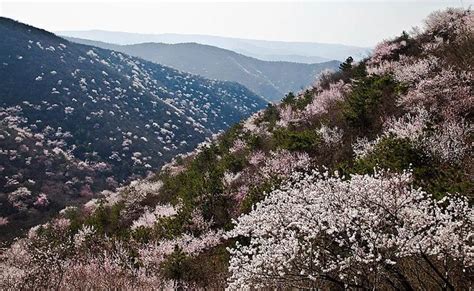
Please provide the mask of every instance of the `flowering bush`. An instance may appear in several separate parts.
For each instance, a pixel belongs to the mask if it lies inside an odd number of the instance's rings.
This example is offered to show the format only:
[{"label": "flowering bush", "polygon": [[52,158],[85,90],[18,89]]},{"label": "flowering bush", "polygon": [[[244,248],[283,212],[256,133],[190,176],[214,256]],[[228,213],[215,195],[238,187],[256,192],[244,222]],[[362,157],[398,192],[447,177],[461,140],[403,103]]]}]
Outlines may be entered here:
[{"label": "flowering bush", "polygon": [[375,48],[370,59],[369,64],[374,63],[380,63],[385,60],[393,58],[394,55],[397,55],[396,52],[407,45],[406,41],[395,42],[391,41],[384,41],[380,43],[375,47]]},{"label": "flowering bush", "polygon": [[460,162],[462,158],[468,154],[470,148],[467,140],[473,129],[462,120],[460,122],[449,120],[437,125],[432,125],[432,118],[429,112],[422,108],[417,108],[415,113],[408,113],[398,119],[390,118],[384,124],[385,129],[382,134],[372,141],[365,138],[359,138],[353,145],[353,151],[358,159],[362,158],[373,152],[376,146],[385,138],[395,137],[395,138],[408,140],[416,148],[420,149],[428,155],[439,159],[445,162],[456,164]]},{"label": "flowering bush", "polygon": [[[411,173],[395,174],[381,172],[374,175],[353,175],[349,181],[336,176],[331,177],[326,173],[313,172],[309,175],[295,175],[296,181],[274,191],[250,213],[239,218],[234,229],[227,233],[228,238],[248,237],[248,243],[237,243],[235,248],[230,249],[231,256],[229,269],[231,273],[229,280],[231,289],[254,287],[326,287],[331,286],[369,288],[391,282],[398,286],[431,286],[439,280],[452,287],[455,283],[445,269],[461,266],[460,274],[463,268],[473,267],[474,261],[470,245],[474,213],[464,198],[448,197],[439,202],[433,200],[425,192],[410,185]],[[419,284],[407,264],[420,263],[429,274]],[[457,260],[448,266],[442,264],[447,261]],[[463,281],[457,281],[459,286],[463,286]],[[378,278],[387,278],[383,282]]]},{"label": "flowering bush", "polygon": [[307,105],[303,113],[304,118],[308,119],[316,115],[327,113],[330,105],[337,101],[340,101],[344,99],[345,93],[348,89],[348,86],[341,81],[334,84],[330,84],[330,88],[328,90],[324,90],[313,97],[313,101]]},{"label": "flowering bush", "polygon": [[158,219],[162,218],[169,217],[176,215],[179,209],[177,209],[173,206],[168,204],[169,205],[157,205],[154,210],[155,211],[150,212],[147,208],[145,211],[142,216],[140,216],[137,220],[133,222],[132,229],[136,229],[142,227],[153,227],[156,222],[158,222]]},{"label": "flowering bush", "polygon": [[322,138],[325,143],[330,146],[333,145],[337,145],[341,143],[343,135],[343,131],[336,127],[332,128],[331,128],[323,124],[318,131]]},{"label": "flowering bush", "polygon": [[293,110],[291,106],[285,106],[280,109],[280,117],[277,123],[278,126],[282,127],[286,127],[292,122],[298,121],[297,120],[296,114]]},{"label": "flowering bush", "polygon": [[16,208],[20,210],[25,210],[28,206],[28,201],[27,201],[31,196],[31,191],[27,189],[29,188],[23,187],[19,187],[18,189],[8,194],[8,201]]}]

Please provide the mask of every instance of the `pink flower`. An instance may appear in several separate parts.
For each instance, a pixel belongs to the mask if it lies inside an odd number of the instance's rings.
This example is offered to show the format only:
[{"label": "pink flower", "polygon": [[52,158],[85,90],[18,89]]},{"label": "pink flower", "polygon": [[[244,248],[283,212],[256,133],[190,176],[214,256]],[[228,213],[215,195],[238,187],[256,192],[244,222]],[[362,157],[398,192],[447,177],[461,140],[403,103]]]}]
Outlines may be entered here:
[{"label": "pink flower", "polygon": [[53,226],[57,229],[62,231],[67,230],[67,229],[70,225],[70,220],[66,218],[58,218],[53,221]]},{"label": "pink flower", "polygon": [[9,222],[8,218],[6,217],[0,217],[0,226],[3,226],[8,224]]},{"label": "pink flower", "polygon": [[246,142],[240,139],[236,139],[233,144],[233,146],[229,149],[230,153],[233,153],[240,152],[246,149],[247,145]]},{"label": "pink flower", "polygon": [[347,84],[346,86],[342,80],[337,83],[330,84],[330,88],[322,91],[314,95],[312,102],[308,104],[302,113],[304,119],[309,119],[316,115],[327,113],[330,106],[335,102],[343,100],[345,98],[345,94],[348,89]]},{"label": "pink flower", "polygon": [[34,203],[35,206],[40,207],[45,207],[49,205],[49,201],[47,195],[43,193],[42,193],[40,194],[39,194],[35,202]]}]

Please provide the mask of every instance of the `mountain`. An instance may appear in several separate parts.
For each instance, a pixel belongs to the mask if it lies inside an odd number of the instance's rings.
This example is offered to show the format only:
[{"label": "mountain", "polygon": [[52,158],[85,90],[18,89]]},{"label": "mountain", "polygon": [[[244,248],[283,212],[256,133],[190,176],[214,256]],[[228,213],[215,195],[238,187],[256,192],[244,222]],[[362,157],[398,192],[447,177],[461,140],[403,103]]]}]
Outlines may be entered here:
[{"label": "mountain", "polygon": [[305,60],[310,63],[314,63],[333,60],[344,61],[349,55],[358,60],[367,56],[371,48],[366,48],[346,45],[305,42],[288,42],[244,39],[205,35],[177,34],[145,34],[96,30],[90,30],[88,31],[58,31],[57,33],[60,35],[124,45],[152,42],[173,44],[180,43],[199,43],[218,47],[234,51],[252,57],[270,61],[278,61],[301,62]]},{"label": "mountain", "polygon": [[240,84],[207,79],[113,51],[72,43],[51,33],[5,18],[0,18],[0,32],[2,39],[0,50],[0,156],[0,217],[9,223],[1,229],[1,237],[11,236],[22,228],[40,222],[49,215],[75,201],[85,201],[105,189],[111,190],[121,183],[144,176],[151,171],[155,171],[177,154],[190,151],[213,134],[225,129],[266,105],[266,101]]},{"label": "mountain", "polygon": [[118,51],[150,61],[209,78],[239,82],[256,93],[270,100],[275,101],[281,100],[286,93],[299,91],[310,86],[320,73],[326,70],[336,70],[341,62],[333,61],[315,64],[309,64],[286,62],[264,61],[239,54],[232,51],[211,46],[194,43],[167,44],[159,43],[145,43],[129,45],[117,45],[75,38],[66,38],[71,41]]},{"label": "mountain", "polygon": [[472,240],[474,218],[472,134],[473,114],[473,14],[471,10],[450,9],[429,15],[424,29],[412,34],[405,33],[379,44],[369,59],[356,63],[350,60],[341,65],[342,71],[323,76],[313,87],[298,95],[288,95],[279,105],[271,105],[229,129],[210,143],[197,148],[191,154],[179,156],[148,179],[136,181],[116,191],[111,191],[81,207],[69,207],[49,222],[30,230],[28,237],[19,240],[1,254],[0,267],[2,289],[155,289],[217,289],[426,290],[468,290],[472,284],[473,265]]}]

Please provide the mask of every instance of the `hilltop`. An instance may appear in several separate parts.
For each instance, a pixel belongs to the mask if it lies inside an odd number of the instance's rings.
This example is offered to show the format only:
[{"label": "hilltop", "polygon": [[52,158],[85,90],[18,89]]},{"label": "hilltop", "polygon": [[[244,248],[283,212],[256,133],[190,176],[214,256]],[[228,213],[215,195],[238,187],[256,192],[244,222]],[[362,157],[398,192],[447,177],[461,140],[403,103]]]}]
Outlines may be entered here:
[{"label": "hilltop", "polygon": [[234,38],[208,35],[176,34],[144,34],[112,31],[96,30],[88,31],[58,31],[57,33],[60,35],[110,43],[124,45],[136,44],[149,42],[174,44],[181,43],[198,43],[217,47],[233,51],[248,56],[267,61],[278,61],[297,62],[316,63],[334,60],[344,61],[347,56],[352,56],[358,60],[367,56],[371,49],[367,48],[338,44],[319,43],[309,42],[292,42],[260,40]]}]

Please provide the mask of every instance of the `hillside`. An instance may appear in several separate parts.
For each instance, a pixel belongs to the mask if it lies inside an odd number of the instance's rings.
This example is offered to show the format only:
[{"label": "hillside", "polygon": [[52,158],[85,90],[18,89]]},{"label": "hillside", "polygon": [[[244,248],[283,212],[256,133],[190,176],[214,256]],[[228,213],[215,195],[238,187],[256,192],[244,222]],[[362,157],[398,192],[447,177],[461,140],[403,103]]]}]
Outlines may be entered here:
[{"label": "hillside", "polygon": [[150,61],[172,67],[182,71],[200,75],[208,78],[238,82],[264,98],[274,101],[279,101],[287,92],[297,92],[310,86],[321,72],[328,70],[336,70],[341,62],[335,61],[326,62],[315,64],[308,64],[285,62],[274,62],[264,61],[242,55],[229,50],[221,49],[216,47],[194,43],[167,44],[159,43],[145,43],[129,45],[117,45],[75,38],[66,38],[71,41],[118,51]]},{"label": "hillside", "polygon": [[473,118],[474,14],[471,10],[449,9],[431,14],[425,21],[423,28],[380,43],[370,57],[360,62],[345,61],[339,72],[322,76],[314,87],[298,95],[288,94],[280,105],[271,105],[188,154],[178,156],[153,176],[133,183],[81,207],[64,209],[54,220],[30,230],[29,234],[3,253],[0,268],[4,277],[2,288],[54,288],[165,289],[239,289],[398,290],[469,290],[474,273],[474,257],[472,245],[474,219],[473,200]]},{"label": "hillside", "polygon": [[367,56],[371,49],[367,48],[336,44],[317,43],[305,42],[295,42],[273,41],[245,39],[205,35],[169,34],[144,34],[120,32],[97,30],[92,30],[88,31],[62,31],[56,32],[60,35],[123,45],[135,44],[152,42],[173,44],[182,43],[198,43],[217,47],[233,51],[248,56],[267,61],[276,61],[299,62],[316,63],[333,60],[343,61],[348,56],[352,56],[358,60]]},{"label": "hillside", "polygon": [[[0,18],[0,29],[2,44],[0,51],[0,151],[1,174],[0,179],[0,217],[11,222],[1,228],[1,238],[13,235],[24,227],[29,227],[73,201],[85,201],[105,189],[113,190],[118,184],[138,178],[155,171],[177,154],[189,151],[213,134],[225,129],[263,107],[267,102],[238,83],[210,80],[136,58],[117,52],[72,43],[53,34],[6,18]],[[42,205],[36,200],[43,196],[47,197]]]}]

